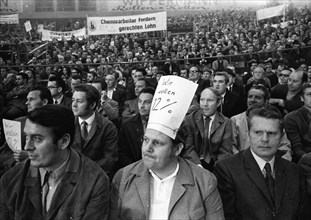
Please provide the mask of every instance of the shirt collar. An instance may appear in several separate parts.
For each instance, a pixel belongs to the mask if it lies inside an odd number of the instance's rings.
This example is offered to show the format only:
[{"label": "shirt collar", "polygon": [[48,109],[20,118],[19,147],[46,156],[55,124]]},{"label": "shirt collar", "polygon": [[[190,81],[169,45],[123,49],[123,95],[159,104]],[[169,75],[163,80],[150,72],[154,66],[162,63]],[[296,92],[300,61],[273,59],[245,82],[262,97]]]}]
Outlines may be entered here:
[{"label": "shirt collar", "polygon": [[83,121],[84,121],[88,124],[86,125],[91,125],[93,122],[95,118],[95,112],[92,114],[93,115],[88,118],[89,119],[83,120],[79,117],[78,118],[80,126]]},{"label": "shirt collar", "polygon": [[153,177],[155,181],[159,182],[163,182],[175,177],[176,177],[179,170],[179,163],[178,161],[175,169],[173,173],[163,179],[160,179],[150,168],[149,171],[150,173],[152,177]]},{"label": "shirt collar", "polygon": [[[50,177],[54,179],[54,182],[56,182],[62,178],[65,173],[69,159],[71,155],[71,151],[69,151],[69,152],[66,159],[57,169],[52,172]],[[43,185],[44,181],[45,174],[50,171],[47,170],[43,168],[39,168],[39,170],[41,178],[41,185]]]},{"label": "shirt collar", "polygon": [[54,99],[53,97],[54,104],[55,102],[56,100],[59,105],[62,101],[63,97],[63,96],[62,94],[61,97],[58,99]]},{"label": "shirt collar", "polygon": [[250,149],[252,154],[260,169],[262,172],[264,169],[264,167],[266,163],[270,163],[271,168],[272,172],[272,174],[274,173],[274,169],[275,155],[270,161],[266,161],[261,158],[258,156]]}]

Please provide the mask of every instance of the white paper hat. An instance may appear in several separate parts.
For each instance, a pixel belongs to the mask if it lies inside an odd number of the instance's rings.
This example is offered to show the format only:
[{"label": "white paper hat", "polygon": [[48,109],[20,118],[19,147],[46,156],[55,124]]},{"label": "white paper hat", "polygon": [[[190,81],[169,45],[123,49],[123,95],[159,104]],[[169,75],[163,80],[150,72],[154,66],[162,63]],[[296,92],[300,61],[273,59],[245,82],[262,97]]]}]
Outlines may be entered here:
[{"label": "white paper hat", "polygon": [[148,122],[147,129],[152,129],[157,130],[167,135],[173,139],[175,139],[178,130],[184,118],[191,103],[198,85],[184,78],[176,76],[171,75],[169,76],[162,76],[159,81],[152,103]]}]

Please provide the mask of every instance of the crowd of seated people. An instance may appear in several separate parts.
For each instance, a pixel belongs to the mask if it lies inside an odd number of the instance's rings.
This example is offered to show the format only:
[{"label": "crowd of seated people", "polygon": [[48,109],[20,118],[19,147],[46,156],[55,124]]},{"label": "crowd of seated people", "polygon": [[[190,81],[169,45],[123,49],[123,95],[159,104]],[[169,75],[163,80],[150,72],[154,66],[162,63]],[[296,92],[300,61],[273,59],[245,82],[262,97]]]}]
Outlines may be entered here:
[{"label": "crowd of seated people", "polygon": [[[11,63],[6,56],[0,56],[0,119],[7,119],[21,121],[24,130],[26,116],[36,109],[48,104],[63,106],[73,112],[75,131],[74,139],[71,148],[94,161],[112,179],[117,170],[142,159],[141,151],[152,101],[158,82],[162,76],[177,75],[198,84],[196,91],[183,123],[186,133],[186,140],[180,156],[215,174],[221,183],[219,187],[221,198],[226,200],[230,181],[223,175],[240,166],[227,168],[226,162],[233,158],[231,162],[254,146],[256,133],[252,133],[257,125],[251,124],[259,118],[280,120],[279,132],[266,133],[268,139],[276,133],[280,134],[275,155],[294,164],[301,164],[309,182],[311,170],[307,166],[311,164],[311,20],[308,9],[291,9],[288,16],[291,21],[286,27],[259,24],[253,12],[233,11],[218,11],[200,15],[169,19],[173,21],[190,21],[198,24],[209,23],[208,27],[201,26],[192,34],[167,35],[162,38],[151,38],[145,33],[139,33],[123,35],[95,36],[83,39],[76,39],[59,41],[55,39],[47,44],[45,55],[39,57],[33,56]],[[21,150],[12,152],[5,140],[2,124],[0,131],[0,176],[29,158],[26,149],[23,145]],[[274,109],[280,116],[253,115],[254,109]],[[228,204],[223,201],[225,216],[229,218],[231,210],[225,208]],[[298,170],[288,168],[292,173]],[[23,135],[22,144],[26,141]]]}]

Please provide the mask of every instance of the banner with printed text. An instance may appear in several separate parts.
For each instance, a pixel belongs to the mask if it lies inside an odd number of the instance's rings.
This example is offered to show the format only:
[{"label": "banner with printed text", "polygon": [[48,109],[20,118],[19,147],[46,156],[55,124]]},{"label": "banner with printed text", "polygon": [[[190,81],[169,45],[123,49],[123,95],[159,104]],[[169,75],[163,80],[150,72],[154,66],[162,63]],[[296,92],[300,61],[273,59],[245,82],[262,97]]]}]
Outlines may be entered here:
[{"label": "banner with printed text", "polygon": [[41,30],[42,34],[42,41],[51,41],[55,38],[59,41],[64,40],[62,39],[71,40],[73,36],[77,37],[80,39],[81,39],[86,36],[86,28],[83,28],[78,30],[72,31],[61,32],[59,31],[52,31],[44,29]]},{"label": "banner with printed text", "polygon": [[[116,0],[108,1],[108,11],[113,12],[139,11],[176,11],[185,10],[189,11],[207,10],[214,6],[214,8],[217,4],[217,0]],[[228,0],[225,2],[232,2],[232,0]]]},{"label": "banner with printed text", "polygon": [[0,24],[19,24],[19,18],[18,14],[14,14],[10,15],[0,15]]},{"label": "banner with printed text", "polygon": [[88,31],[88,35],[102,35],[117,34],[134,33],[155,31],[166,30],[167,28],[167,12],[159,12],[157,13],[139,15],[125,16],[101,17],[88,17],[87,19]]},{"label": "banner with printed text", "polygon": [[280,6],[271,7],[263,9],[257,10],[256,14],[257,16],[257,20],[261,20],[273,17],[284,15],[285,11],[285,5],[278,5]]}]

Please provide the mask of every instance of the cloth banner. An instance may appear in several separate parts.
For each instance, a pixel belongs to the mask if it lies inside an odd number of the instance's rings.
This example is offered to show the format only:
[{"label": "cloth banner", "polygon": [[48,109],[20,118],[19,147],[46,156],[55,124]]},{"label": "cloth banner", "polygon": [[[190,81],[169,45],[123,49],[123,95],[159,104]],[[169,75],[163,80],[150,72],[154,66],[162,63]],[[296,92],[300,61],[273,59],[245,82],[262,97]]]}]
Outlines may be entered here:
[{"label": "cloth banner", "polygon": [[26,31],[27,32],[28,32],[33,29],[32,28],[30,21],[26,21],[24,24]]},{"label": "cloth banner", "polygon": [[81,39],[86,36],[86,28],[83,28],[78,30],[72,31],[61,32],[59,31],[52,31],[44,29],[40,30],[42,31],[42,41],[51,41],[55,38],[59,41],[63,40],[64,38],[67,40],[71,40],[72,38],[72,36],[79,37],[77,38]]},{"label": "cloth banner", "polygon": [[285,14],[285,5],[278,5],[280,6],[271,7],[263,9],[257,10],[256,14],[257,16],[257,20],[261,20],[273,17],[280,16]]},{"label": "cloth banner", "polygon": [[18,14],[13,14],[9,15],[0,15],[0,24],[19,24],[19,18]]},{"label": "cloth banner", "polygon": [[87,19],[88,31],[88,35],[102,35],[117,34],[132,33],[145,32],[167,30],[167,12],[159,12],[157,13],[147,14],[127,16],[100,17],[88,17]]}]

